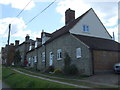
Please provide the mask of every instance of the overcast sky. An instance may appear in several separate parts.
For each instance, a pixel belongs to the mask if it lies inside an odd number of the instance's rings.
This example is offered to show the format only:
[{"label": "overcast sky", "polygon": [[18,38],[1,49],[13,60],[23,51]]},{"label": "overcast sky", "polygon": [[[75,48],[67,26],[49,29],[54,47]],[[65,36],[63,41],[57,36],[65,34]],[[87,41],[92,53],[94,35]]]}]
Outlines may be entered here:
[{"label": "overcast sky", "polygon": [[12,25],[11,33],[11,37],[10,42],[14,43],[13,42],[17,39],[21,41],[19,42],[22,43],[25,39],[23,38],[27,35],[25,34],[29,34],[31,39],[35,39],[36,37],[40,37],[41,33],[42,29],[43,30],[50,33],[60,28],[65,25],[64,16],[65,16],[64,13],[66,9],[70,8],[74,10],[75,10],[76,15],[76,19],[78,17],[91,8],[93,8],[96,13],[107,29],[111,36],[113,31],[115,34],[115,39],[118,40],[118,0],[58,0],[51,6],[30,23],[29,23],[26,25],[27,22],[37,14],[50,4],[50,3],[55,0],[32,0],[28,6],[26,8],[21,14],[19,17],[16,17],[18,14],[25,6],[30,0],[0,0],[0,13],[2,13],[0,17],[0,47],[3,46],[7,43],[8,27],[9,23],[13,24]]}]

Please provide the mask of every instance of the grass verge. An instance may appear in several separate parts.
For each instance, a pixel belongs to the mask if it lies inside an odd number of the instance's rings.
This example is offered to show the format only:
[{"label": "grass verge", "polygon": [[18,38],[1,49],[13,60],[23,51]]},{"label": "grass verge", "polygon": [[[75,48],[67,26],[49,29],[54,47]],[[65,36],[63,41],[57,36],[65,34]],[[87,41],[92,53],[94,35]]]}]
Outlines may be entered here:
[{"label": "grass verge", "polygon": [[[115,88],[115,87],[103,85],[99,85],[86,82],[80,81],[76,81],[78,80],[80,79],[81,78],[85,78],[87,76],[80,76],[75,78],[75,79],[77,79],[77,80],[73,80],[69,78],[71,77],[70,76],[66,78],[66,76],[57,75],[51,74],[47,74],[46,72],[45,77],[43,73],[42,72],[42,76],[40,72],[31,70],[29,70],[33,72],[28,72],[30,71],[22,68],[18,68],[19,71],[23,72],[37,76],[38,76],[51,79],[60,81],[69,83],[78,85],[87,86],[93,88]],[[50,76],[54,76],[59,78],[54,78]],[[72,78],[76,76],[71,76]],[[79,79],[78,79],[77,78],[80,78]],[[46,77],[46,75],[47,75],[47,76]]]},{"label": "grass verge", "polygon": [[67,85],[60,84],[52,82],[45,80],[40,79],[27,76],[16,72],[8,68],[3,68],[2,78],[4,82],[8,84],[10,87],[15,88],[75,88],[75,87]]}]

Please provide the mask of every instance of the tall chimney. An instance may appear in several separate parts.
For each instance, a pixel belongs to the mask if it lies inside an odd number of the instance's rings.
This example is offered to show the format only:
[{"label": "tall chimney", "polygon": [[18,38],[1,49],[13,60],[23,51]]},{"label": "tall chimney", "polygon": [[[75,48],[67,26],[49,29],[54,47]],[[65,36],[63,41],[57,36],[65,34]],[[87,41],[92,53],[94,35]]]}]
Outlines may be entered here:
[{"label": "tall chimney", "polygon": [[9,44],[12,46],[14,46],[14,43]]},{"label": "tall chimney", "polygon": [[29,40],[30,36],[27,34],[25,38],[25,41]]},{"label": "tall chimney", "polygon": [[113,31],[113,35],[112,39],[115,40],[115,36]]},{"label": "tall chimney", "polygon": [[19,44],[19,40],[15,40],[15,46],[18,46]]},{"label": "tall chimney", "polygon": [[75,11],[70,9],[70,8],[66,10],[65,13],[65,25],[69,24],[71,21],[75,19]]}]

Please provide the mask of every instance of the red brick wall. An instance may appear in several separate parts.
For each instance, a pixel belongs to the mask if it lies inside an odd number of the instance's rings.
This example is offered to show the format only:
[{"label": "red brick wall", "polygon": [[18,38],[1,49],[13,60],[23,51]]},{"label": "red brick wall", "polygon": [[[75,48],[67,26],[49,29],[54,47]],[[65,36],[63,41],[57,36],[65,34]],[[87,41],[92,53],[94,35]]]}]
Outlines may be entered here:
[{"label": "red brick wall", "polygon": [[119,52],[106,51],[102,51],[94,50],[93,53],[93,57],[94,61],[93,59],[94,64],[94,68],[95,72],[97,70],[112,70],[113,69],[113,65],[118,62],[119,62],[118,59],[119,57],[120,59],[120,52],[118,53]]}]

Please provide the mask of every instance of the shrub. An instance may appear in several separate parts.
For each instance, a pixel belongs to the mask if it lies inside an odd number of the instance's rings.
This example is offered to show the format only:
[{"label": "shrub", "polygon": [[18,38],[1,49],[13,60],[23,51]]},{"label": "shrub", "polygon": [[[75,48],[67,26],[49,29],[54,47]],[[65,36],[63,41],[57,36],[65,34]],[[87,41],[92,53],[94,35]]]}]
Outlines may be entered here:
[{"label": "shrub", "polygon": [[63,72],[59,69],[55,69],[53,73],[58,74],[62,73]]},{"label": "shrub", "polygon": [[47,72],[54,72],[54,66],[50,66],[44,71]]},{"label": "shrub", "polygon": [[78,74],[78,70],[76,66],[73,64],[72,65],[66,66],[65,66],[64,70],[65,74],[74,75]]},{"label": "shrub", "polygon": [[71,66],[71,60],[70,56],[66,53],[65,54],[64,62],[64,66],[63,70],[65,74],[74,75],[78,73],[78,71],[77,67],[73,64]]},{"label": "shrub", "polygon": [[65,53],[64,64],[65,66],[69,66],[71,63],[71,59],[69,55],[66,53],[68,52]]}]

